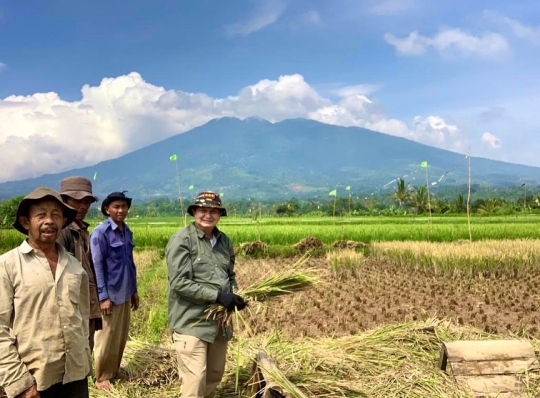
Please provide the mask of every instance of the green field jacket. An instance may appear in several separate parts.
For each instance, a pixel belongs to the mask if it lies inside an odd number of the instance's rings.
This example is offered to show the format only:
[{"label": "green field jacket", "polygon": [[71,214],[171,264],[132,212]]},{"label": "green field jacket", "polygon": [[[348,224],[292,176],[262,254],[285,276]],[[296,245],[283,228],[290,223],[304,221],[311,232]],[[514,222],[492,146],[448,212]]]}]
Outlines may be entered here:
[{"label": "green field jacket", "polygon": [[232,331],[218,330],[217,323],[212,320],[205,320],[205,311],[208,305],[215,303],[219,292],[238,291],[234,272],[235,256],[232,241],[215,227],[214,236],[218,239],[213,249],[211,243],[202,230],[198,229],[194,222],[173,235],[168,242],[166,249],[166,256],[168,271],[168,316],[169,326],[172,332],[194,336],[206,342],[214,342],[215,338],[229,340],[232,336]]}]

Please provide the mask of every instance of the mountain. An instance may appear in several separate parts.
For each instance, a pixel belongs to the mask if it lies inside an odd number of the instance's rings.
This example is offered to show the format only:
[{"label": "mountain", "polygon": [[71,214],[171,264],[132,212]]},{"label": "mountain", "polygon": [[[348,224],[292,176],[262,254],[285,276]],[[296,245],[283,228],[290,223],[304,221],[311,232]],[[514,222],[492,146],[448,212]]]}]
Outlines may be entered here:
[{"label": "mountain", "polygon": [[[211,121],[204,125],[112,160],[108,160],[93,166],[21,181],[13,181],[0,184],[0,200],[27,193],[37,186],[43,185],[58,188],[61,179],[70,175],[82,175],[91,178],[97,171],[97,178],[94,184],[97,195],[103,196],[113,191],[126,190],[137,199],[144,200],[161,196],[178,197],[178,179],[182,196],[193,197],[196,192],[206,189],[224,192],[227,198],[313,197],[318,196],[328,197],[328,192],[336,187],[351,186],[351,193],[369,193],[391,186],[390,181],[402,176],[413,185],[425,184],[427,169],[419,167],[422,161],[428,161],[428,177],[430,184],[439,180],[444,173],[448,172],[433,189],[468,183],[468,162],[464,155],[428,146],[409,140],[357,127],[343,127],[302,119],[295,119],[274,123],[258,118],[239,119],[223,118]],[[514,164],[480,158],[471,158],[473,183],[496,187],[515,186],[525,182],[531,186],[540,184],[540,168]],[[179,155],[176,162],[168,160],[173,153]],[[193,191],[188,190],[189,185],[194,185]]]}]

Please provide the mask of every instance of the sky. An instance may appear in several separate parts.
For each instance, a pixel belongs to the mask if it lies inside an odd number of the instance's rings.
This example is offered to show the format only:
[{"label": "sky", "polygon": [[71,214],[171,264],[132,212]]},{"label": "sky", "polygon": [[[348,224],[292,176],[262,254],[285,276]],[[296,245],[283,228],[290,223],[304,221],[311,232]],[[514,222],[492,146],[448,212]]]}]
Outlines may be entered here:
[{"label": "sky", "polygon": [[540,167],[540,3],[536,0],[519,1],[495,0],[246,0],[224,1],[206,0],[70,1],[50,0],[43,2],[0,0],[0,182],[27,178],[87,166],[116,157],[227,115],[242,118],[256,116],[275,122],[291,118],[305,118],[342,126],[359,126],[460,153]]}]

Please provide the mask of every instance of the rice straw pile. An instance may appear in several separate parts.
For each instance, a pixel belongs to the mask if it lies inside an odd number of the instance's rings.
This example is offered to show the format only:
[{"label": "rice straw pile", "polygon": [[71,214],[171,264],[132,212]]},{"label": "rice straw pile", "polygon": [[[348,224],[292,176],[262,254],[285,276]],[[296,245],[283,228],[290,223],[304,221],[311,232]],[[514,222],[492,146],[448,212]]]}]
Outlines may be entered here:
[{"label": "rice straw pile", "polygon": [[[228,352],[226,372],[215,398],[234,397],[252,397],[249,386],[252,364],[257,352],[263,347],[287,378],[309,397],[334,398],[340,397],[429,398],[468,398],[472,394],[454,382],[450,375],[438,369],[437,364],[442,341],[500,339],[517,337],[512,335],[491,335],[471,327],[458,326],[447,320],[429,319],[423,321],[381,326],[353,336],[317,339],[307,338],[294,339],[284,335],[276,334],[232,341]],[[166,347],[131,341],[127,344],[123,367],[130,375],[130,383],[121,382],[115,385],[116,389],[112,394],[91,389],[93,397],[164,398],[177,396],[181,386],[177,375],[175,353],[170,342]],[[527,397],[540,397],[540,368],[519,376],[527,387]],[[240,391],[235,393],[237,356],[238,350],[242,353],[240,367]],[[537,354],[540,347],[540,340],[530,339]]]},{"label": "rice straw pile", "polygon": [[[299,269],[304,265],[308,258],[308,254],[305,254],[288,268],[272,274],[263,280],[237,292],[248,304],[247,310],[252,313],[255,307],[255,312],[259,312],[267,302],[277,297],[303,291],[309,289],[316,284],[320,282],[319,278],[311,271]],[[220,304],[211,304],[206,311],[206,319],[212,319],[217,321],[225,328],[230,328],[235,317],[239,319],[249,331],[249,328],[243,318],[237,310],[233,311],[229,311]]]}]

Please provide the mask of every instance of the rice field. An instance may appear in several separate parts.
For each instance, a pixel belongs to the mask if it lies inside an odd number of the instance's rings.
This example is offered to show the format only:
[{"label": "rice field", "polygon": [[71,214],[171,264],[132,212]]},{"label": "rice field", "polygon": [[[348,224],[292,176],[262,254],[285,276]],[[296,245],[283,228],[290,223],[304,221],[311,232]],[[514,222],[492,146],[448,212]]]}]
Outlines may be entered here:
[{"label": "rice field", "polygon": [[411,241],[389,242],[373,242],[371,252],[376,259],[390,259],[402,267],[428,270],[436,274],[476,276],[477,275],[503,277],[514,276],[521,272],[540,272],[540,239],[518,239],[514,240],[488,240],[471,242],[467,241],[447,242],[419,242]]},{"label": "rice field", "polygon": [[[245,323],[236,325],[237,333],[228,353],[226,374],[215,397],[253,397],[249,382],[255,354],[263,347],[274,359],[286,377],[308,397],[432,397],[459,398],[470,397],[470,392],[455,383],[451,375],[436,369],[442,340],[524,338],[531,340],[538,357],[540,345],[540,217],[523,217],[477,217],[472,220],[473,242],[469,241],[468,221],[463,217],[372,217],[349,219],[264,219],[259,222],[248,219],[223,219],[219,227],[231,237],[237,248],[237,279],[241,289],[265,286],[272,276],[287,275],[294,263],[307,275],[316,276],[318,282],[289,295],[277,295],[262,306],[242,314]],[[135,237],[141,307],[133,316],[130,338],[123,365],[130,377],[128,382],[116,382],[115,392],[107,393],[91,390],[91,397],[177,397],[180,389],[175,358],[168,331],[166,306],[167,272],[162,253],[169,237],[183,225],[177,219],[136,219],[128,221]],[[521,376],[529,398],[540,397],[540,369],[533,368]],[[4,251],[19,244],[24,236],[12,230],[0,230],[0,245]],[[310,257],[302,260],[298,243],[307,237],[323,243],[322,251],[312,250]],[[242,251],[240,246],[261,240],[267,245],[262,250]]]},{"label": "rice field", "polygon": [[[532,286],[540,286],[540,272],[526,263],[515,267],[530,271],[493,278],[480,275],[456,274],[451,278],[433,268],[417,268],[401,265],[388,258],[367,256],[348,250],[336,250],[333,255],[308,259],[302,266],[310,275],[317,274],[321,281],[308,290],[271,300],[264,310],[244,313],[247,326],[237,325],[237,333],[228,353],[226,374],[215,397],[253,397],[249,382],[255,354],[262,348],[272,356],[285,376],[308,397],[431,397],[460,398],[470,397],[470,393],[462,386],[455,383],[451,375],[437,369],[437,362],[442,341],[514,338],[528,338],[539,353],[540,347],[540,323],[538,299]],[[131,336],[123,366],[130,376],[130,382],[117,382],[115,393],[92,392],[92,397],[176,397],[180,389],[174,353],[167,330],[166,309],[166,267],[158,251],[136,253],[140,276],[141,311],[134,314]],[[255,285],[290,268],[295,259],[251,259],[240,257],[237,263],[237,278],[241,288]],[[531,398],[540,396],[540,369],[531,369],[520,376]],[[345,258],[348,264],[336,275],[335,262]],[[353,263],[359,268],[352,273]]]},{"label": "rice field", "polygon": [[[223,218],[219,227],[231,237],[237,247],[241,244],[260,240],[271,247],[283,247],[292,245],[309,236],[314,236],[327,245],[339,240],[349,240],[367,243],[374,241],[417,241],[448,242],[469,239],[469,231],[466,217],[449,217],[439,216],[430,218],[406,216],[408,217],[376,217],[334,218],[329,217],[309,218],[267,218],[257,221],[247,218]],[[528,215],[526,216],[491,217],[474,216],[471,220],[471,231],[473,240],[527,239],[540,237],[540,215]],[[146,218],[126,220],[134,233],[135,244],[139,249],[148,248],[164,249],[171,235],[184,225],[180,218]],[[23,235],[12,229],[0,229],[0,252],[6,251],[20,244]],[[103,220],[88,220],[93,226]],[[189,217],[188,222],[193,220]]]}]

